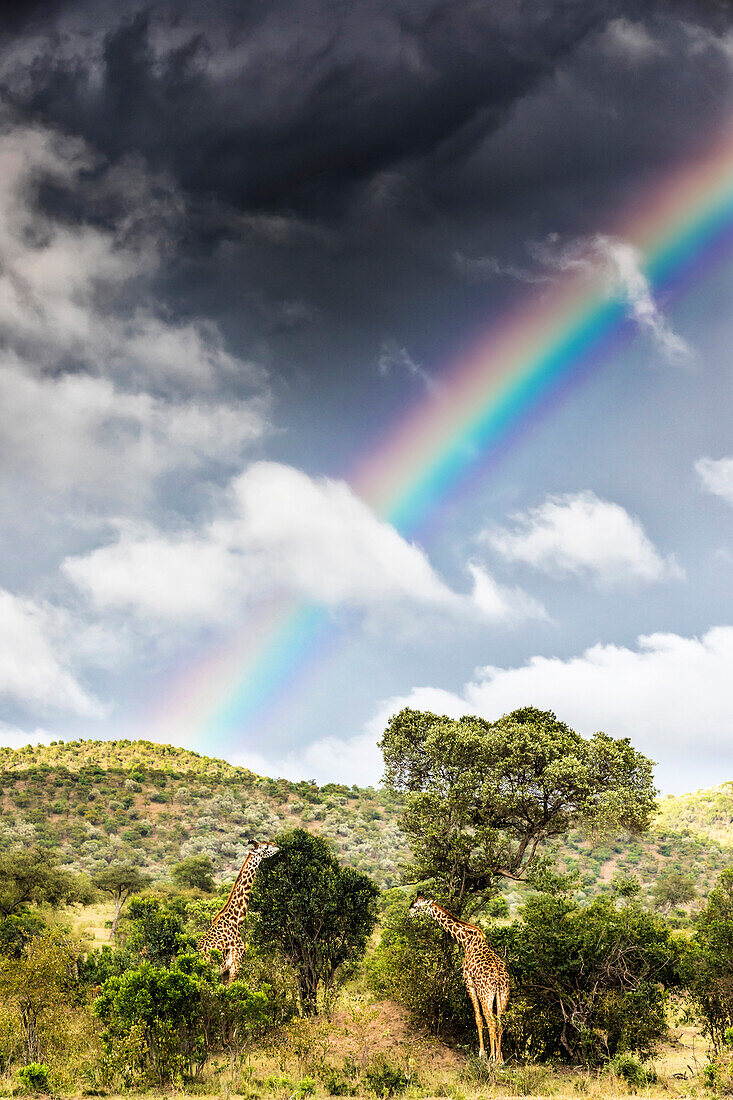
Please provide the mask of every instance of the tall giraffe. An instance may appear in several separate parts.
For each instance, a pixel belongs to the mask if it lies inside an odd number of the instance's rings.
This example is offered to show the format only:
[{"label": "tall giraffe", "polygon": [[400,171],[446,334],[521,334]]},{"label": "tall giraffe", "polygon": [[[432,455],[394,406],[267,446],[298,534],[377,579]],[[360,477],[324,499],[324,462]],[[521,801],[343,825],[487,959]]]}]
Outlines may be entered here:
[{"label": "tall giraffe", "polygon": [[[488,946],[481,928],[455,917],[434,901],[418,895],[409,911],[411,915],[421,911],[426,912],[464,948],[463,978],[473,1005],[479,1039],[479,1058],[486,1058],[483,1039],[482,1007],[490,1037],[491,1058],[502,1063],[501,1045],[502,1029],[501,1018],[505,1010],[509,995],[509,976],[504,961]],[[495,1002],[496,1008],[496,1018],[493,1010]]]},{"label": "tall giraffe", "polygon": [[209,955],[212,949],[220,950],[222,957],[221,976],[226,975],[229,983],[235,980],[242,963],[245,952],[245,945],[240,933],[240,929],[246,917],[251,889],[259,866],[263,859],[273,856],[279,851],[278,846],[268,842],[254,842],[253,850],[247,855],[225,905],[213,918],[210,928],[198,942],[197,949]]}]

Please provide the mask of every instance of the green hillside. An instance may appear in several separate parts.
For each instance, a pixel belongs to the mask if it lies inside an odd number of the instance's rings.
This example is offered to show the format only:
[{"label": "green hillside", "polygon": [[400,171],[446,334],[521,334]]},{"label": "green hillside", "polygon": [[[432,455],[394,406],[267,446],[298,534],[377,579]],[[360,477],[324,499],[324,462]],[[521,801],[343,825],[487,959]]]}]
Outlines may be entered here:
[{"label": "green hillside", "polygon": [[249,840],[270,837],[285,827],[301,825],[332,840],[346,862],[372,875],[382,886],[394,885],[398,879],[398,863],[408,855],[405,843],[395,824],[400,802],[387,792],[329,783],[321,788],[312,783],[268,779],[221,761],[144,741],[77,741],[0,751],[0,848],[21,840],[59,850],[62,861],[74,869],[90,871],[111,860],[131,861],[160,877],[186,854],[207,854],[223,877],[230,877],[243,861]]},{"label": "green hillside", "polygon": [[[243,861],[249,840],[272,836],[285,827],[301,826],[332,839],[344,861],[372,876],[384,888],[399,882],[399,866],[410,854],[396,823],[401,799],[383,790],[266,778],[224,762],[178,748],[141,741],[73,741],[13,750],[0,748],[0,848],[22,841],[55,849],[71,869],[91,871],[112,860],[132,861],[157,877],[165,877],[171,866],[189,854],[208,854],[221,877],[229,879]],[[695,877],[699,896],[706,897],[719,872],[733,861],[733,782],[717,788],[663,799],[654,828],[642,838],[616,837],[593,844],[575,833],[558,852],[559,867],[582,872],[582,893],[588,897],[608,887],[616,875],[636,875],[647,889],[661,873],[678,869]]]},{"label": "green hillside", "polygon": [[658,818],[658,827],[688,833],[707,839],[712,839],[724,845],[733,846],[733,782],[727,781],[719,786],[677,796],[667,796],[660,801],[660,812]]}]

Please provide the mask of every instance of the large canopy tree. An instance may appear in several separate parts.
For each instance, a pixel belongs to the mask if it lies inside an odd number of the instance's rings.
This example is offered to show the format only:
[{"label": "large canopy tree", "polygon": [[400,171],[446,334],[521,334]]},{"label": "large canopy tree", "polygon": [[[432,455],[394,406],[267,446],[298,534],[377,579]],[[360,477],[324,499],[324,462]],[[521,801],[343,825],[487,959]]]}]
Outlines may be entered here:
[{"label": "large canopy tree", "polygon": [[251,934],[254,942],[265,948],[276,948],[290,963],[296,972],[303,1009],[309,1015],[318,1012],[318,990],[320,985],[329,995],[346,966],[362,958],[377,919],[376,902],[379,892],[375,884],[364,874],[340,865],[327,841],[302,829],[292,829],[274,838],[281,851],[260,866],[251,897],[251,910],[257,915]]},{"label": "large canopy tree", "polygon": [[460,914],[470,901],[483,901],[502,877],[521,881],[536,876],[543,865],[542,850],[546,842],[562,836],[575,826],[599,833],[618,829],[636,833],[646,828],[655,805],[651,760],[634,750],[627,738],[615,739],[601,732],[586,740],[550,713],[526,706],[493,722],[469,716],[457,720],[405,708],[390,720],[382,740],[386,784],[407,797],[399,824],[409,839],[414,858],[409,877],[416,882],[432,880],[444,901]]}]

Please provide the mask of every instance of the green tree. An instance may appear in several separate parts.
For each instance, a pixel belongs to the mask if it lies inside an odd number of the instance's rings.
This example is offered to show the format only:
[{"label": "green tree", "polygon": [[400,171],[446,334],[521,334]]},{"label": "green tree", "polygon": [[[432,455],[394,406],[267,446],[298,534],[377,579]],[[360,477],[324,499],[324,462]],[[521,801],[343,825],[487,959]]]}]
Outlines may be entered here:
[{"label": "green tree", "polygon": [[133,894],[141,890],[149,881],[148,877],[144,875],[135,867],[129,864],[113,863],[95,874],[92,880],[95,886],[100,890],[111,895],[114,901],[115,909],[110,938],[115,941],[120,913],[125,901]]},{"label": "green tree", "polygon": [[724,1044],[726,1030],[733,1027],[733,867],[722,872],[715,887],[710,893],[707,904],[697,918],[693,943],[694,954],[692,959],[690,984],[691,990],[703,1017],[706,1031],[716,1049],[721,1050]]},{"label": "green tree", "polygon": [[690,903],[697,895],[694,876],[678,870],[672,870],[659,876],[652,889],[651,894],[654,905],[664,913],[669,913],[672,909]]},{"label": "green tree", "polygon": [[127,1073],[131,1079],[146,1079],[162,1087],[184,1071],[190,1075],[201,1069],[212,1051],[225,1050],[232,1056],[238,1056],[245,1041],[264,1027],[267,1020],[268,1000],[266,991],[253,991],[241,980],[222,987],[213,968],[198,955],[180,955],[169,968],[153,966],[147,961],[105,981],[94,1003],[94,1012],[106,1025],[103,1039],[111,1067],[120,1069],[118,1055],[121,1050],[126,1060],[131,1056],[137,1061],[136,1072]]},{"label": "green tree", "polygon": [[0,854],[0,916],[7,917],[20,913],[29,906],[45,904],[53,907],[66,903],[91,901],[95,893],[87,879],[60,870],[54,857],[49,853],[38,849],[24,850],[13,849]]},{"label": "green tree", "polygon": [[175,884],[181,889],[194,888],[206,893],[214,892],[215,888],[213,863],[209,857],[204,855],[192,855],[178,862],[173,868],[172,873]]},{"label": "green tree", "polygon": [[154,966],[170,966],[174,957],[193,945],[185,935],[183,921],[178,914],[170,911],[156,897],[130,897],[126,914],[130,929],[127,938],[127,948],[144,956]]},{"label": "green tree", "polygon": [[377,919],[376,905],[379,890],[367,876],[339,864],[328,841],[295,828],[274,838],[281,851],[260,866],[251,897],[251,905],[256,914],[252,935],[253,941],[263,949],[278,950],[290,963],[296,971],[303,1010],[308,1015],[318,1013],[318,990],[321,985],[327,1000],[350,964],[356,963],[363,955]]},{"label": "green tree", "polygon": [[26,1062],[41,1062],[46,1054],[48,1040],[59,1027],[59,1022],[69,1001],[74,995],[77,985],[76,974],[77,956],[73,948],[55,933],[45,932],[31,940],[19,958],[0,958],[0,1002],[16,1012],[20,1022],[24,1048],[23,1052]]},{"label": "green tree", "polygon": [[491,943],[507,959],[512,983],[512,998],[507,1017],[508,1044],[519,1057],[557,1057],[574,1062],[597,1063],[625,1051],[648,1055],[666,1033],[666,990],[682,986],[684,947],[673,937],[665,922],[633,901],[620,905],[615,897],[601,897],[584,906],[567,897],[538,894],[526,903],[520,920],[492,931]]},{"label": "green tree", "polygon": [[129,969],[121,975],[107,979],[94,1003],[94,1012],[108,1025],[103,1037],[109,1054],[113,1055],[116,1044],[129,1045],[131,1035],[142,1029],[143,1045],[139,1048],[140,1068],[158,1085],[164,1085],[186,1068],[191,1073],[195,1065],[205,1062],[206,1053],[200,1038],[201,1000],[201,984],[195,976],[178,967],[171,969],[153,966],[144,961],[138,968]]},{"label": "green tree", "polygon": [[399,824],[409,839],[413,857],[410,876],[413,881],[433,881],[440,896],[459,916],[470,902],[477,905],[495,892],[498,879],[529,880],[543,865],[542,850],[547,841],[564,836],[573,826],[597,833],[610,830],[641,831],[647,827],[655,802],[651,761],[633,749],[628,739],[615,739],[601,732],[586,740],[550,713],[526,706],[492,723],[470,715],[456,720],[406,708],[391,719],[381,742],[385,763],[385,781],[390,788],[407,796]]}]

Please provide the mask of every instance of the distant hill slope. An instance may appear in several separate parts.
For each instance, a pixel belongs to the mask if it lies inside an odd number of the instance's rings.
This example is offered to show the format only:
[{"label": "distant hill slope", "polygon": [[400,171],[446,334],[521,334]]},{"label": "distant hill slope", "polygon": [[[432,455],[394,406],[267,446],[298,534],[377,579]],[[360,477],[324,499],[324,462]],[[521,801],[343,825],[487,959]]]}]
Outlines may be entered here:
[{"label": "distant hill slope", "polygon": [[657,827],[691,834],[712,839],[726,846],[733,846],[733,782],[727,780],[719,786],[677,796],[667,796],[660,800],[660,811],[657,821]]},{"label": "distant hill slope", "polygon": [[221,761],[184,750],[143,741],[74,741],[19,749],[0,749],[0,848],[21,840],[57,849],[68,866],[89,871],[111,860],[130,861],[161,877],[179,860],[189,854],[206,853],[222,876],[230,877],[242,863],[250,840],[270,837],[284,828],[302,826],[332,839],[345,862],[368,873],[385,887],[398,882],[398,865],[409,853],[396,823],[400,802],[388,792],[342,785],[268,779]]},{"label": "distant hill slope", "polygon": [[[243,860],[249,840],[271,837],[283,828],[301,826],[332,839],[343,861],[369,874],[384,888],[399,883],[399,866],[410,854],[397,823],[402,800],[385,790],[267,778],[219,760],[178,748],[141,741],[75,741],[18,749],[0,748],[0,849],[21,841],[54,848],[69,867],[90,871],[112,860],[132,861],[155,876],[164,877],[179,859],[198,852],[209,856],[221,878],[231,878]],[[661,799],[660,814],[651,831],[642,838],[616,837],[594,845],[574,834],[558,852],[558,863],[569,870],[576,866],[583,876],[583,892],[587,897],[607,888],[615,875],[637,875],[647,890],[660,873],[674,868],[694,875],[700,896],[705,898],[721,869],[733,863],[733,782],[714,789]]]}]

